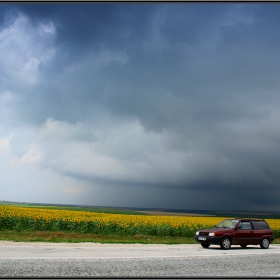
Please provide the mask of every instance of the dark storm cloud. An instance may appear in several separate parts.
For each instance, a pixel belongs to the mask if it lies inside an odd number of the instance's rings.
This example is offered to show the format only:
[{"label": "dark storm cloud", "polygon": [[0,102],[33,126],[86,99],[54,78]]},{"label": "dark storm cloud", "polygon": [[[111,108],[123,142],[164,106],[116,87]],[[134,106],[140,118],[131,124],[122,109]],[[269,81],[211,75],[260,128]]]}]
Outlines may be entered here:
[{"label": "dark storm cloud", "polygon": [[[160,28],[160,35],[165,39],[169,40],[167,47],[161,52],[156,49],[149,52],[142,44],[143,39],[150,34],[152,16],[155,12],[155,7],[160,10],[160,5],[63,5],[47,5],[46,12],[43,5],[22,5],[18,6],[32,18],[54,20],[57,25],[56,39],[59,46],[64,46],[57,51],[56,62],[50,70],[55,73],[47,78],[51,81],[55,81],[55,76],[68,65],[73,64],[75,60],[93,50],[104,48],[115,50],[123,49],[128,57],[128,62],[123,65],[111,63],[101,69],[97,75],[92,74],[92,64],[82,72],[76,74],[71,79],[81,80],[79,96],[76,98],[81,100],[83,106],[85,100],[95,103],[99,102],[111,108],[117,114],[135,115],[142,120],[143,124],[154,129],[162,129],[165,123],[176,122],[176,116],[170,112],[177,109],[178,105],[173,108],[167,108],[178,101],[177,96],[182,98],[178,103],[192,104],[193,116],[199,118],[205,114],[207,118],[218,118],[222,115],[232,116],[230,111],[235,112],[235,118],[245,113],[242,107],[238,112],[226,101],[232,99],[228,92],[238,96],[243,95],[239,88],[249,91],[259,87],[263,76],[265,81],[263,88],[278,81],[275,73],[278,63],[273,63],[274,53],[263,54],[264,47],[260,46],[261,36],[259,28],[236,23],[225,27],[223,22],[219,24],[219,19],[224,20],[234,5],[178,5],[165,7],[168,12],[168,16]],[[214,50],[208,52],[203,43],[203,39],[208,35],[216,32],[221,38],[221,42],[216,42]],[[47,89],[56,92],[49,99],[55,105],[66,101],[60,89]],[[192,37],[191,32],[197,37],[191,44],[191,49],[186,49]],[[103,85],[105,81],[111,88],[105,90]],[[54,117],[58,117],[61,111],[55,110]],[[175,43],[186,43],[181,48]],[[200,100],[199,107],[195,108],[198,99]],[[262,28],[262,33],[267,34],[266,29]],[[238,98],[233,97],[234,102],[239,102]],[[277,32],[277,28],[273,33],[275,38]],[[185,110],[183,105],[179,110]],[[211,106],[215,102],[220,104]],[[211,14],[206,10],[211,9]],[[262,21],[261,26],[266,25]],[[126,34],[125,39],[122,34]],[[180,32],[178,37],[176,33]]]},{"label": "dark storm cloud", "polygon": [[16,5],[15,7],[31,18],[32,22],[37,23],[43,20],[47,21],[52,20],[57,26],[57,35],[58,44],[71,48],[71,52],[79,51],[83,51],[89,48],[98,49],[103,47],[118,48],[122,48],[126,45],[135,43],[144,37],[149,27],[148,25],[155,9],[155,5],[137,4],[118,4],[114,5],[106,4],[95,4],[85,3],[81,4],[73,3],[67,5],[63,4],[33,5]]},{"label": "dark storm cloud", "polygon": [[[113,51],[125,50],[131,46],[137,46],[138,42],[144,37],[149,27],[152,15],[155,8],[153,5],[115,5],[99,4],[95,5],[89,4],[71,4],[67,5],[61,4],[50,4],[46,5],[36,4],[14,4],[6,6],[7,13],[12,10],[15,15],[17,11],[26,15],[31,22],[35,26],[42,22],[45,23],[53,22],[56,28],[55,40],[56,48],[56,53],[52,64],[46,64],[40,63],[40,70],[45,76],[44,88],[41,83],[36,87],[29,88],[27,94],[29,98],[24,98],[21,104],[22,108],[28,108],[31,99],[33,110],[26,110],[27,116],[30,120],[39,121],[47,118],[49,113],[54,117],[60,119],[70,118],[70,111],[73,116],[72,122],[78,119],[86,112],[90,114],[90,108],[84,109],[88,101],[92,103],[100,102],[100,95],[107,94],[103,92],[97,92],[100,85],[95,85],[95,78],[92,72],[92,68],[95,62],[93,60],[91,65],[79,72],[65,78],[68,79],[74,79],[76,83],[74,87],[77,93],[65,93],[67,86],[61,84],[68,81],[60,81],[60,76],[66,69],[84,57],[102,49]],[[102,76],[98,75],[96,79],[102,79],[101,83],[103,84],[105,80],[110,78],[105,75]],[[72,104],[75,104],[77,109],[77,115],[72,108]],[[119,71],[117,64],[115,71]],[[34,119],[34,115],[39,116]]]},{"label": "dark storm cloud", "polygon": [[173,5],[169,7],[165,7],[168,9],[168,13],[166,19],[160,29],[162,33],[170,43],[186,43],[191,46],[196,44],[200,42],[205,37],[209,36],[209,31],[212,36],[214,31],[213,29],[218,27],[225,18],[226,20],[228,12],[232,9],[234,9],[234,5],[219,5],[213,4],[207,5],[201,5],[183,4],[181,5]]},{"label": "dark storm cloud", "polygon": [[[259,90],[278,86],[278,81],[276,73],[279,69],[278,62],[274,63],[275,51],[275,45],[263,43],[262,37],[270,27],[262,28],[261,35],[258,26],[248,26],[244,23],[234,23],[228,26],[215,26],[219,37],[214,44],[213,50],[208,50],[206,44],[200,42],[188,48],[188,42],[184,45],[168,44],[166,48],[162,51],[155,49],[151,52],[147,52],[142,46],[130,53],[130,60],[123,68],[117,71],[110,68],[106,74],[109,84],[114,75],[114,83],[115,91],[112,95],[113,110],[124,113],[134,111],[147,127],[157,118],[159,124],[164,117],[168,118],[169,106],[173,106],[180,97],[179,103],[192,106],[193,116],[204,120],[224,118],[238,118],[244,115],[250,116],[249,102],[254,106],[254,100],[249,100],[253,98],[258,99],[264,95]],[[185,35],[191,29],[201,41],[206,33],[193,28],[192,30],[187,23],[189,17],[185,17],[173,28]],[[126,83],[127,79],[134,82],[136,89],[129,88],[125,90],[122,86],[118,93],[117,80]],[[168,100],[163,113],[160,104],[171,96],[172,102]],[[163,38],[171,38],[164,34],[164,27],[169,28],[168,22],[161,27]],[[135,97],[131,94],[132,90],[141,92]],[[278,27],[274,29],[274,37],[278,37]],[[180,44],[184,36],[178,36]],[[195,20],[199,22],[203,15]],[[267,94],[268,101],[271,95]],[[147,118],[151,123],[146,123]],[[172,31],[171,35],[177,33]],[[142,106],[141,102],[147,105]]]},{"label": "dark storm cloud", "polygon": [[[169,4],[30,4],[1,5],[0,13],[1,31],[13,24],[16,18],[22,15],[21,22],[17,25],[18,37],[6,32],[12,46],[26,42],[20,57],[0,70],[2,81],[3,101],[10,109],[5,122],[29,123],[39,128],[41,135],[35,142],[42,148],[42,166],[51,168],[61,174],[103,185],[128,186],[146,186],[170,189],[170,193],[176,189],[194,192],[198,198],[200,193],[225,200],[230,194],[237,198],[242,192],[242,200],[263,205],[278,205],[280,166],[278,146],[280,140],[279,111],[280,100],[279,89],[280,6],[260,4],[195,4],[191,3]],[[83,142],[70,135],[88,131]],[[35,148],[23,159],[35,161]],[[14,74],[18,70],[23,78],[16,83]],[[18,60],[22,65],[22,69],[14,68]],[[13,58],[13,52],[20,53],[20,49],[16,48],[9,54]],[[59,135],[49,138],[45,135]],[[20,36],[25,40],[16,41]],[[81,149],[80,143],[86,143]],[[106,164],[110,167],[106,173]],[[69,138],[69,143],[62,142]],[[6,47],[7,54],[11,50]]]}]

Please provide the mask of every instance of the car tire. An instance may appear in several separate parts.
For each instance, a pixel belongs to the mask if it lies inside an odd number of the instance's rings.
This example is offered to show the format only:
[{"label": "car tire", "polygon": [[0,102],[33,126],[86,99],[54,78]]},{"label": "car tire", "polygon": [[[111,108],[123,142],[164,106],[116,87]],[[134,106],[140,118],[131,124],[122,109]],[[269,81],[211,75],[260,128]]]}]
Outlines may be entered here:
[{"label": "car tire", "polygon": [[231,239],[228,237],[224,237],[221,242],[220,245],[220,246],[223,250],[227,250],[230,249],[231,245]]},{"label": "car tire", "polygon": [[211,244],[201,243],[201,246],[204,248],[208,248],[210,245]]},{"label": "car tire", "polygon": [[241,247],[245,249],[247,246],[248,245],[240,245]]},{"label": "car tire", "polygon": [[269,247],[269,239],[267,238],[263,238],[260,243],[260,247],[263,249],[268,249]]}]

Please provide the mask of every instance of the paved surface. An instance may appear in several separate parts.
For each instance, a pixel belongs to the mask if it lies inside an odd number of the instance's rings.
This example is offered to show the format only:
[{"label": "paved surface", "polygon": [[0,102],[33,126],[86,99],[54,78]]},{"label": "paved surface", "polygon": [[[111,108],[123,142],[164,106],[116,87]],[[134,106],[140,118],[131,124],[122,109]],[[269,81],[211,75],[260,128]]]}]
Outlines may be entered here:
[{"label": "paved surface", "polygon": [[230,276],[244,277],[249,276],[280,277],[280,245],[270,245],[270,248],[266,250],[262,249],[258,246],[249,246],[245,250],[238,246],[234,246],[229,250],[222,250],[217,246],[212,246],[207,249],[202,248],[199,244],[177,245],[147,245],[135,244],[131,245],[115,244],[78,243],[78,244],[61,243],[57,244],[51,243],[21,243],[0,241],[0,277],[97,277],[116,277],[120,276],[135,277],[139,276],[146,277],[153,276],[166,277],[179,276],[183,277],[194,276],[200,277],[221,276],[225,277]]}]

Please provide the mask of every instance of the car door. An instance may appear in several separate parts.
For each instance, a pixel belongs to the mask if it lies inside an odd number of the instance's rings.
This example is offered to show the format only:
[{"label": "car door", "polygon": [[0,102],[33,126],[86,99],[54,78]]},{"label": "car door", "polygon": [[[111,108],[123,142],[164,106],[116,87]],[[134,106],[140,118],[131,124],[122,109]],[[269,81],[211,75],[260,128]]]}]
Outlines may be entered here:
[{"label": "car door", "polygon": [[254,244],[258,244],[255,242],[257,242],[254,235],[254,231],[252,228],[251,222],[249,221],[241,221],[236,229],[235,235],[234,236],[234,240],[235,238],[234,244],[243,245]]}]

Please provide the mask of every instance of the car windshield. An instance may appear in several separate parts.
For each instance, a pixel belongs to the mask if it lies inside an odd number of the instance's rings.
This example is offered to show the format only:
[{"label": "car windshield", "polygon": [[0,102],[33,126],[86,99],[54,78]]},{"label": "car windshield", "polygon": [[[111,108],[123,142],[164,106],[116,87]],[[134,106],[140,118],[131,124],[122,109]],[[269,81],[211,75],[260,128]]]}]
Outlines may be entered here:
[{"label": "car windshield", "polygon": [[239,220],[233,220],[227,219],[223,221],[216,226],[216,228],[234,228],[238,221]]}]

